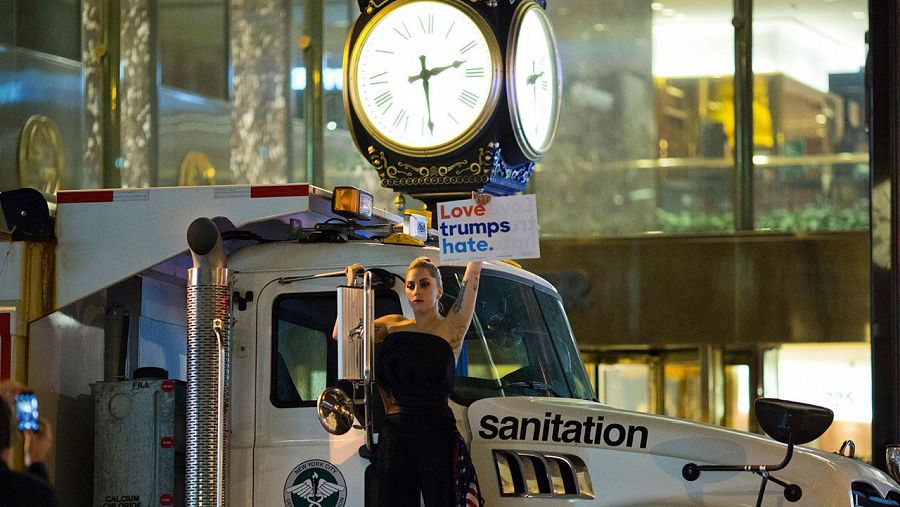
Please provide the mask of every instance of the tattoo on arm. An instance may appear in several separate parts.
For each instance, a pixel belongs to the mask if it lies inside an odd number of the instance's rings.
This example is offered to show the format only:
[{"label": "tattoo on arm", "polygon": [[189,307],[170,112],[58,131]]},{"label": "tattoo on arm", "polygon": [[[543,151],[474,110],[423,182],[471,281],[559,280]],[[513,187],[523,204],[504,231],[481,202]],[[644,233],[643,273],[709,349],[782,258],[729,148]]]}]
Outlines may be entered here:
[{"label": "tattoo on arm", "polygon": [[472,291],[473,293],[477,292],[478,286],[478,278],[476,277],[471,280],[464,280],[461,285],[458,297],[451,308],[450,313],[456,313],[460,311],[464,303],[469,296],[467,289],[470,283],[473,289]]},{"label": "tattoo on arm", "polygon": [[450,313],[457,313],[461,308],[464,301],[466,297],[466,290],[468,282],[464,281],[460,288],[459,294],[456,300],[450,309]]}]

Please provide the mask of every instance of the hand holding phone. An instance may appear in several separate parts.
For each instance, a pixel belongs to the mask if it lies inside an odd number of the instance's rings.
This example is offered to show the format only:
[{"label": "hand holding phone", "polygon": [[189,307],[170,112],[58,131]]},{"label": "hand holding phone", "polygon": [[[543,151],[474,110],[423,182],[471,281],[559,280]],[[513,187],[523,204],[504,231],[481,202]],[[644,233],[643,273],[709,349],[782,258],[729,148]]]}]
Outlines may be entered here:
[{"label": "hand holding phone", "polygon": [[39,427],[38,420],[38,404],[37,399],[34,393],[29,391],[23,391],[16,396],[15,403],[19,431],[38,431]]},{"label": "hand holding phone", "polygon": [[38,419],[37,423],[39,428],[37,431],[28,431],[24,432],[24,449],[25,453],[24,458],[26,466],[30,466],[35,463],[44,462],[52,447],[53,435],[52,427],[43,419]]}]

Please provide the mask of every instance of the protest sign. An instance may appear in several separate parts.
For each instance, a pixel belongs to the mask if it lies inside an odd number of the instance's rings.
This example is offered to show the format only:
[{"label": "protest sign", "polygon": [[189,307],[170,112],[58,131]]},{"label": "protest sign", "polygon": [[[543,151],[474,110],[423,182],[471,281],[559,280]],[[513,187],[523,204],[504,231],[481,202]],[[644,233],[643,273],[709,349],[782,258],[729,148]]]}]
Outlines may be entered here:
[{"label": "protest sign", "polygon": [[487,205],[479,205],[472,199],[444,202],[437,205],[438,228],[440,236],[441,263],[477,260],[520,259],[540,257],[535,195],[522,196],[495,197]]}]

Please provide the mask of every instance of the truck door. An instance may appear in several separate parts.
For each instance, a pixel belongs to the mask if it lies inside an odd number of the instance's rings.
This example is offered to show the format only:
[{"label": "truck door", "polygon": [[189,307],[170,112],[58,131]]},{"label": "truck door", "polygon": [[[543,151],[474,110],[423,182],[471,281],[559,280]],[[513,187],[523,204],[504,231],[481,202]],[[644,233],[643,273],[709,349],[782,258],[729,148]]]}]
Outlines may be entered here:
[{"label": "truck door", "polygon": [[[316,399],[324,387],[336,385],[337,347],[331,336],[337,314],[336,285],[343,280],[339,278],[327,278],[282,284],[270,283],[259,294],[257,327],[256,420],[254,455],[254,505],[297,507],[338,505],[363,506],[365,497],[364,472],[370,461],[360,456],[359,450],[365,443],[365,431],[356,428],[341,436],[331,435],[322,428],[317,416]],[[401,312],[399,295],[392,289],[376,290],[375,316]]]}]

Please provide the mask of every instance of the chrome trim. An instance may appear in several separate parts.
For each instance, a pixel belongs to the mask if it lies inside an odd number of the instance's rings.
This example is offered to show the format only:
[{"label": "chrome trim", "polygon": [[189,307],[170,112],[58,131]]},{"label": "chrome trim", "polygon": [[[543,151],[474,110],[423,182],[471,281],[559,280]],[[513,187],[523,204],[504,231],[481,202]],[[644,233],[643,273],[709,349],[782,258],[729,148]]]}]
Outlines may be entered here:
[{"label": "chrome trim", "polygon": [[[838,454],[851,458],[855,458],[856,447],[855,443],[852,439],[848,439],[843,442],[838,452]],[[845,455],[845,450],[849,452]]]},{"label": "chrome trim", "polygon": [[225,286],[229,284],[228,279],[230,275],[230,271],[226,268],[211,267],[209,268],[189,268],[187,276],[187,287],[198,287],[204,285],[210,285]]},{"label": "chrome trim", "polygon": [[[557,453],[544,453],[535,451],[500,450],[495,448],[493,455],[501,497],[545,498],[552,499],[595,499],[594,492],[588,469],[583,460],[577,456]],[[539,466],[543,468],[542,475],[538,470]]]},{"label": "chrome trim", "polygon": [[894,444],[886,445],[885,453],[886,467],[889,474],[894,480],[900,482],[900,445]]},{"label": "chrome trim", "polygon": [[531,458],[520,454],[516,454],[519,463],[525,489],[526,496],[538,496],[541,492],[536,470],[533,462]]}]

